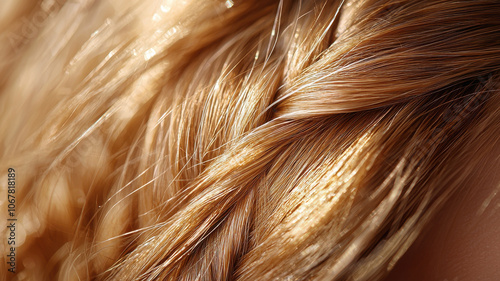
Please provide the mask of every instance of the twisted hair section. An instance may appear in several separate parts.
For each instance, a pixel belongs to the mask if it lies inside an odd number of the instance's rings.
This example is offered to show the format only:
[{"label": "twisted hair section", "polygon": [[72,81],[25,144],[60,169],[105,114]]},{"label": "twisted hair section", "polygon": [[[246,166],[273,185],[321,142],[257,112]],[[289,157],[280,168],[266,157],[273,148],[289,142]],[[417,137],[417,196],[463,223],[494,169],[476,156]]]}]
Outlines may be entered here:
[{"label": "twisted hair section", "polygon": [[[24,262],[18,265],[18,276],[33,280],[382,280],[451,195],[455,193],[481,160],[477,155],[498,143],[491,135],[500,135],[499,85],[500,51],[500,3],[491,0],[303,1],[282,0],[220,1],[24,1],[4,7],[14,15],[0,20],[0,34],[9,40],[0,43],[0,109],[4,117],[0,121],[0,169],[13,165],[19,171],[18,250]],[[16,37],[31,26],[36,26],[30,34]],[[30,3],[35,8],[21,9],[21,3]]]}]

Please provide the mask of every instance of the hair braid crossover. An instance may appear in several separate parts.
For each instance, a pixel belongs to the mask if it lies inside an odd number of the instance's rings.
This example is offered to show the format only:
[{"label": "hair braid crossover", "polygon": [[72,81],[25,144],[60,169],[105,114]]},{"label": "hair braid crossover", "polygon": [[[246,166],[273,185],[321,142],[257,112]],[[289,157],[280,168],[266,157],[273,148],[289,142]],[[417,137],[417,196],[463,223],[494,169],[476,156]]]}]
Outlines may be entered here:
[{"label": "hair braid crossover", "polygon": [[14,16],[0,23],[0,35],[19,34],[23,28],[20,18],[32,20],[39,11],[46,11],[46,18],[31,35],[0,43],[0,113],[0,164],[2,171],[13,165],[18,172],[18,228],[17,233],[18,275],[33,280],[381,280],[410,246],[435,213],[471,173],[478,147],[494,147],[493,133],[499,133],[500,99],[498,92],[500,60],[500,2],[488,0],[302,1],[289,0],[211,1],[42,1],[24,0],[31,8],[10,7]]}]

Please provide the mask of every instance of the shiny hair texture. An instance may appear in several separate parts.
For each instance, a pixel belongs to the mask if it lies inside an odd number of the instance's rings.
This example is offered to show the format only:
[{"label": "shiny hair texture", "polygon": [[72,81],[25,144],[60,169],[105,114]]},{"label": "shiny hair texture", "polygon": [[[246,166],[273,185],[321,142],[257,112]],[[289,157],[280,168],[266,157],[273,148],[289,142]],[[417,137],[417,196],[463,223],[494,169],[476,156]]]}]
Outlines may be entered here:
[{"label": "shiny hair texture", "polygon": [[[0,3],[0,172],[16,169],[16,248],[18,260],[15,276],[1,266],[0,277],[18,280],[382,280],[445,203],[453,195],[493,147],[497,146],[500,133],[500,2],[489,0],[387,0],[346,1],[272,0],[144,1],[105,0],[19,0]],[[6,221],[7,198],[2,191],[0,219]],[[2,253],[10,247],[2,241]],[[8,181],[2,173],[2,185]]]}]

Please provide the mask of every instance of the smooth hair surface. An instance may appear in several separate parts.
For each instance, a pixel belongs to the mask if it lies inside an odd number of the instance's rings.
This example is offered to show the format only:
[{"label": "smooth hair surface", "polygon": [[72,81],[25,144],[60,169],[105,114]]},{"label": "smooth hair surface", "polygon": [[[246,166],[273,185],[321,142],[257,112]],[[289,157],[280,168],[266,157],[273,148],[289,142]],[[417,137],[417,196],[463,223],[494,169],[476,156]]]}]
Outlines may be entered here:
[{"label": "smooth hair surface", "polygon": [[[16,248],[18,260],[15,276],[2,265],[0,276],[12,280],[383,280],[453,194],[460,191],[500,140],[500,2],[491,0],[358,0],[346,1],[272,0],[226,1],[25,0],[1,2],[0,9],[0,172],[13,166],[17,172],[17,213]],[[2,191],[0,219],[7,221],[7,198]]]}]

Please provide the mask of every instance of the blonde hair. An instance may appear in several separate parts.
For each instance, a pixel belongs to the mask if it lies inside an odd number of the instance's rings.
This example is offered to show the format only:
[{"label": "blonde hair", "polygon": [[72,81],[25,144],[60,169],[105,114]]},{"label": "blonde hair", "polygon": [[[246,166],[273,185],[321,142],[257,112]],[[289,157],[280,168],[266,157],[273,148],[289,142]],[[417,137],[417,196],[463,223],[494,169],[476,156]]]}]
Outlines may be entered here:
[{"label": "blonde hair", "polygon": [[[496,146],[499,133],[500,2],[494,1],[420,1],[230,1],[37,1],[27,0],[1,3],[0,33],[5,39],[0,45],[0,168],[3,174],[10,166],[16,169],[17,226],[16,242],[18,262],[15,276],[2,267],[2,277],[30,280],[377,280],[386,275],[448,198],[457,191],[491,147]],[[2,210],[6,209],[6,196],[2,196]]]}]

